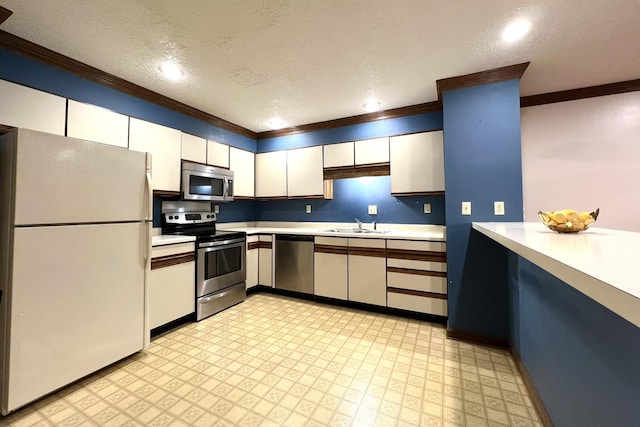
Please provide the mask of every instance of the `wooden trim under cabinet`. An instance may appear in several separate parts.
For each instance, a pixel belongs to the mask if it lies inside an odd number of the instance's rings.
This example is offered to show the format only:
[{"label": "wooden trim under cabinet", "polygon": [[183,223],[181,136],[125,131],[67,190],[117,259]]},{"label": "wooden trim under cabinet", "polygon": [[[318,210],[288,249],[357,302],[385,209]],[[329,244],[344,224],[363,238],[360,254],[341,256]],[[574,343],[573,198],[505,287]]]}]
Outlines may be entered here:
[{"label": "wooden trim under cabinet", "polygon": [[235,196],[234,194],[234,200],[255,200],[256,198],[252,196]]},{"label": "wooden trim under cabinet", "polygon": [[432,298],[441,299],[447,300],[447,294],[443,294],[414,290],[397,288],[391,287],[387,287],[387,292],[416,296]]},{"label": "wooden trim under cabinet", "polygon": [[447,278],[447,272],[441,272],[422,270],[393,267],[387,266],[387,273],[396,273],[416,275],[427,276],[440,277]]},{"label": "wooden trim under cabinet", "polygon": [[249,242],[248,244],[248,248],[249,250],[254,249],[272,249],[272,242],[270,241],[257,241],[255,242]]},{"label": "wooden trim under cabinet", "polygon": [[330,245],[318,244],[314,244],[314,253],[322,253],[342,255],[348,255],[349,251],[348,247],[342,246]]},{"label": "wooden trim under cabinet", "polygon": [[361,165],[327,168],[323,169],[323,174],[324,180],[328,180],[372,176],[386,176],[390,175],[390,163],[381,163]]},{"label": "wooden trim under cabinet", "polygon": [[355,247],[348,247],[348,255],[378,257],[386,258],[386,248],[377,248]]},{"label": "wooden trim under cabinet", "polygon": [[399,249],[387,249],[387,257],[390,258],[412,260],[422,261],[441,262],[446,262],[446,252],[424,251],[415,250]]},{"label": "wooden trim under cabinet", "polygon": [[195,261],[195,251],[186,253],[176,254],[153,258],[151,261],[151,270],[168,267],[184,263]]},{"label": "wooden trim under cabinet", "polygon": [[426,192],[413,192],[395,193],[391,193],[391,196],[398,197],[413,197],[434,196],[443,196],[445,195],[445,191],[428,191]]},{"label": "wooden trim under cabinet", "polygon": [[156,196],[163,196],[180,197],[180,193],[179,191],[159,190],[153,190],[153,195]]}]

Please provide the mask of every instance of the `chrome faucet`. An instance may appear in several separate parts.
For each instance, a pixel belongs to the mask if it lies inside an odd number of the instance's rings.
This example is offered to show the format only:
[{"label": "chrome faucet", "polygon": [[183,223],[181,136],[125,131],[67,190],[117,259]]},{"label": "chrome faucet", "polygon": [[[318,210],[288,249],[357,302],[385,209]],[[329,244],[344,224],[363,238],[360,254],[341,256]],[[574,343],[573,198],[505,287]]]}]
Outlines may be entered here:
[{"label": "chrome faucet", "polygon": [[362,222],[357,218],[355,218],[355,220],[358,226],[358,229],[360,230],[364,229],[362,227]]}]

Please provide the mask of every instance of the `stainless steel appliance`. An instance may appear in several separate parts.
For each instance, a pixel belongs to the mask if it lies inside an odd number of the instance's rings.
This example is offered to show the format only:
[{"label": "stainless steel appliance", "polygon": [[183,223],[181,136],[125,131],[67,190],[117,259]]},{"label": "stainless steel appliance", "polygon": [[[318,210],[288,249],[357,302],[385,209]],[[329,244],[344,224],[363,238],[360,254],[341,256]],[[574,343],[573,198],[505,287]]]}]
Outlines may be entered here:
[{"label": "stainless steel appliance", "polygon": [[246,232],[216,231],[216,214],[208,211],[163,212],[163,234],[188,235],[196,237],[196,275],[195,279],[196,301],[196,317],[198,321],[243,301],[246,295],[245,283],[246,279]]},{"label": "stainless steel appliance", "polygon": [[182,199],[187,200],[210,201],[233,201],[233,190],[234,172],[227,169],[221,168],[183,161],[181,174],[182,178]]},{"label": "stainless steel appliance", "polygon": [[0,137],[0,379],[0,411],[6,414],[57,389],[143,349],[149,339],[149,330],[146,324],[146,298],[150,256],[151,210],[150,159],[148,154],[112,146],[18,128]]},{"label": "stainless steel appliance", "polygon": [[313,284],[314,270],[314,237],[301,235],[276,235],[275,240],[275,288],[287,290],[301,293],[314,294]]}]

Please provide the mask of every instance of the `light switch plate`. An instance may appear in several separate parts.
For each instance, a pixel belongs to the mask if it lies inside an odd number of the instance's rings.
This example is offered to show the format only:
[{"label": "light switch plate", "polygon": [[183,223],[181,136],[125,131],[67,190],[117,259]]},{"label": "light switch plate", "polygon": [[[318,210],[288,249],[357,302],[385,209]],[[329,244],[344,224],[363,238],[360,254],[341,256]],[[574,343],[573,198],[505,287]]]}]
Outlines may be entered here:
[{"label": "light switch plate", "polygon": [[214,205],[214,213],[218,214],[220,209],[219,210],[219,205]]},{"label": "light switch plate", "polygon": [[312,206],[309,204],[307,204],[305,209],[307,214],[311,213],[312,211]]},{"label": "light switch plate", "polygon": [[427,203],[425,203],[423,207],[425,215],[431,213],[431,204]]},{"label": "light switch plate", "polygon": [[462,202],[462,215],[471,215],[471,202]]},{"label": "light switch plate", "polygon": [[494,201],[494,215],[505,215],[505,209],[504,202],[502,201]]},{"label": "light switch plate", "polygon": [[377,215],[377,205],[368,205],[368,214],[371,215]]}]

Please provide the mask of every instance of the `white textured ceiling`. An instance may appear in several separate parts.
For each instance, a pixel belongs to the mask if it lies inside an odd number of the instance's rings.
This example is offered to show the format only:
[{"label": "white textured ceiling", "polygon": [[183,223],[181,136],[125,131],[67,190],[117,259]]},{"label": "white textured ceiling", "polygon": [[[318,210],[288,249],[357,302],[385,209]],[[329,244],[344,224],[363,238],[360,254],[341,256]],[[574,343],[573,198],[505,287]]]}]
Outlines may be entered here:
[{"label": "white textured ceiling", "polygon": [[[640,78],[640,0],[543,0],[539,1],[479,0],[263,0],[0,0],[0,5],[14,12],[1,29],[256,132],[270,130],[268,119],[279,115],[288,127],[366,113],[361,107],[370,96],[380,98],[383,110],[437,100],[435,80],[523,62],[531,62],[521,82],[522,96]],[[528,17],[533,23],[532,31],[519,43],[507,46],[499,37],[506,22],[518,17]],[[158,65],[168,58],[180,62],[188,75],[179,83],[166,82],[158,73]]]}]

